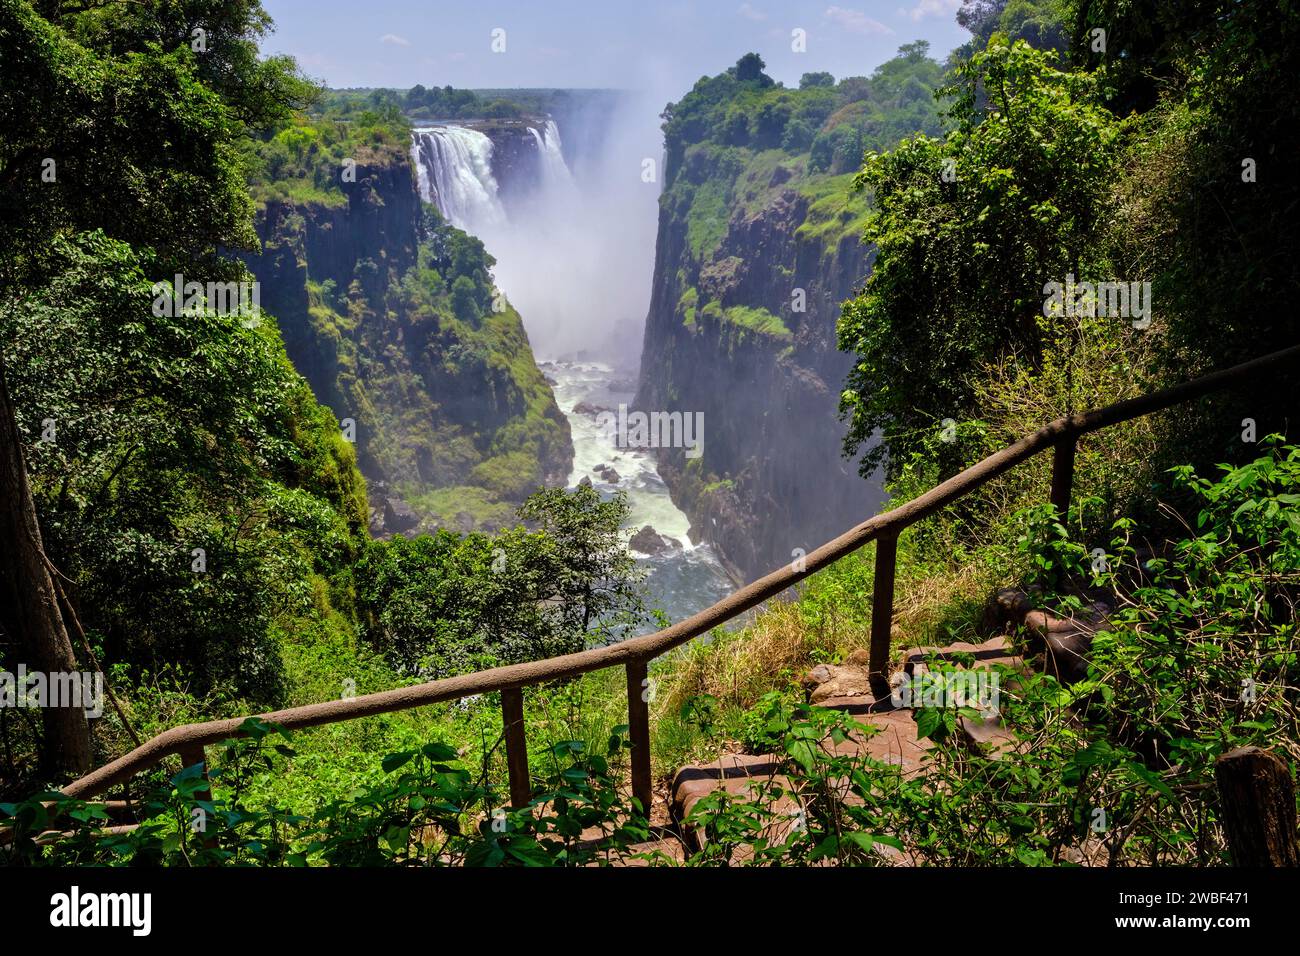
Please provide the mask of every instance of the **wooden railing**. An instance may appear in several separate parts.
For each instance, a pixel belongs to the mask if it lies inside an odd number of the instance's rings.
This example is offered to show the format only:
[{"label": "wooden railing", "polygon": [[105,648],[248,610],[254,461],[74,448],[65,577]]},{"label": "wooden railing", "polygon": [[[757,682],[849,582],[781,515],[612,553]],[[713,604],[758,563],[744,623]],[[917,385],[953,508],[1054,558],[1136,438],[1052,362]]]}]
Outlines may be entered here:
[{"label": "wooden railing", "polygon": [[[606,646],[532,662],[516,664],[367,695],[286,709],[260,716],[292,730],[389,713],[491,692],[500,692],[511,800],[515,807],[524,807],[532,796],[524,729],[523,688],[620,665],[626,668],[632,792],[647,814],[651,805],[650,725],[646,691],[648,662],[773,597],[873,540],[877,542],[871,624],[869,672],[876,697],[887,696],[897,539],[903,529],[932,514],[1041,451],[1054,448],[1051,502],[1064,513],[1069,504],[1076,442],[1084,434],[1186,402],[1263,373],[1300,367],[1300,346],[1296,346],[1154,393],[1053,421],[897,508],[874,516],[808,554],[803,562],[777,570],[743,587],[702,612],[658,632]],[[205,747],[239,735],[245,717],[176,726],[62,789],[69,797],[86,798],[99,794],[175,754],[187,765],[206,764]]]}]

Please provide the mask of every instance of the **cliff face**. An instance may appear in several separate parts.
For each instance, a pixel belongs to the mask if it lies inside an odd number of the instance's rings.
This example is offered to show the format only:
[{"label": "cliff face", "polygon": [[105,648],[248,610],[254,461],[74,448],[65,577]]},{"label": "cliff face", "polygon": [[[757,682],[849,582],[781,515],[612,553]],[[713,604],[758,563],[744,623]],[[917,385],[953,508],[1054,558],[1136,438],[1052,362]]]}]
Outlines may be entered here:
[{"label": "cliff face", "polygon": [[[331,406],[341,418],[350,415],[340,375],[341,340],[324,333],[312,319],[312,287],[331,281],[336,295],[345,295],[363,259],[376,264],[364,270],[374,291],[382,290],[381,277],[404,273],[415,264],[418,244],[419,199],[411,179],[411,168],[388,157],[357,169],[356,183],[340,182],[343,202],[269,200],[259,208],[255,226],[262,244],[262,255],[247,259],[249,267],[261,284],[262,307],[277,318],[290,358],[321,401]],[[357,443],[366,477],[383,480],[387,472],[375,458],[369,440]]]},{"label": "cliff face", "polygon": [[300,199],[282,195],[263,200],[256,222],[263,249],[247,263],[261,284],[262,307],[277,319],[291,360],[340,419],[354,419],[359,463],[372,488],[372,529],[380,532],[449,526],[462,530],[499,527],[511,519],[514,507],[540,485],[563,483],[572,464],[572,446],[567,424],[535,363],[519,314],[497,302],[489,273],[491,263],[478,240],[450,226],[420,204],[408,155],[401,147],[360,153],[354,182],[338,182],[336,191]]},{"label": "cliff face", "polygon": [[498,184],[502,201],[509,207],[534,194],[541,184],[542,166],[537,141],[524,124],[513,123],[478,127],[491,139],[493,146],[491,166],[493,175]]},{"label": "cliff face", "polygon": [[838,391],[852,360],[835,349],[835,328],[840,304],[866,278],[869,252],[859,242],[863,202],[849,197],[850,176],[809,176],[806,159],[775,150],[749,155],[701,146],[688,148],[661,201],[653,292],[645,333],[638,408],[704,413],[703,455],[691,461],[679,447],[657,451],[659,467],[677,503],[691,517],[693,536],[711,542],[734,572],[748,580],[789,562],[875,512],[884,497],[877,484],[864,481],[842,456],[843,427],[837,418]]}]

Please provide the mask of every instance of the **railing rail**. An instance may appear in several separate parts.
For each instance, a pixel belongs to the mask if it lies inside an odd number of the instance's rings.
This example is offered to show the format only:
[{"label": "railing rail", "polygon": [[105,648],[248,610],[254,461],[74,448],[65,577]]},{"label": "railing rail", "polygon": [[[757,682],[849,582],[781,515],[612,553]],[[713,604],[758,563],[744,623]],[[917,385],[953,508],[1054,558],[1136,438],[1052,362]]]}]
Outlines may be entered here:
[{"label": "railing rail", "polygon": [[[1267,371],[1300,367],[1300,344],[1160,391],[1053,421],[898,507],[872,517],[808,554],[803,562],[786,566],[750,583],[705,610],[656,633],[566,655],[492,669],[356,697],[284,709],[259,716],[289,729],[301,729],[425,706],[491,692],[500,692],[512,805],[525,806],[531,794],[523,721],[522,688],[620,665],[626,668],[633,795],[648,815],[651,802],[650,735],[646,690],[649,661],[738,616],[875,539],[878,543],[873,594],[869,671],[876,696],[887,694],[897,538],[902,531],[1047,448],[1055,449],[1050,501],[1063,511],[1068,507],[1076,442],[1081,435],[1190,401]],[[177,726],[62,788],[65,795],[84,799],[99,794],[174,755],[181,755],[187,766],[206,761],[204,748],[240,734],[243,717]]]}]

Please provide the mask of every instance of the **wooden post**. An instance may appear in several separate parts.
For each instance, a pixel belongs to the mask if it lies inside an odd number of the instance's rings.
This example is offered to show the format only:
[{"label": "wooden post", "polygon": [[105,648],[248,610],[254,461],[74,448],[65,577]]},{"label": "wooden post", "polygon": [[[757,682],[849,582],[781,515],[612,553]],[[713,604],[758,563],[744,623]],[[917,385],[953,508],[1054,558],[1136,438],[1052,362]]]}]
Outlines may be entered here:
[{"label": "wooden post", "polygon": [[508,688],[501,691],[501,700],[511,803],[514,808],[519,809],[527,807],[531,798],[531,787],[523,712],[522,690],[518,688]]},{"label": "wooden post", "polygon": [[632,795],[641,805],[641,810],[647,820],[649,819],[652,799],[652,787],[648,696],[647,661],[637,660],[626,664],[629,724],[629,734],[631,741],[631,773]]},{"label": "wooden post", "polygon": [[1297,818],[1294,785],[1287,763],[1275,754],[1253,746],[1236,749],[1219,757],[1214,768],[1220,799],[1222,823],[1234,865],[1267,867],[1300,866],[1300,847],[1297,843]]},{"label": "wooden post", "polygon": [[1065,521],[1068,516],[1074,470],[1076,446],[1078,438],[1077,434],[1067,434],[1057,441],[1054,447],[1050,500],[1056,508],[1061,521]]},{"label": "wooden post", "polygon": [[873,695],[877,701],[885,700],[891,695],[888,683],[897,543],[897,532],[890,528],[877,539],[876,546],[868,675]]}]

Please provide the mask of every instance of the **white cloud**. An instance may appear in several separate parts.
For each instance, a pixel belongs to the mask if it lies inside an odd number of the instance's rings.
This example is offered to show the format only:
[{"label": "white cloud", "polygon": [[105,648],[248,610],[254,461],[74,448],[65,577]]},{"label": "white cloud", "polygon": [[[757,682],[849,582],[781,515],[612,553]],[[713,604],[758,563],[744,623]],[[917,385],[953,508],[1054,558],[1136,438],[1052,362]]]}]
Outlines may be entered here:
[{"label": "white cloud", "polygon": [[380,38],[380,42],[384,44],[403,46],[410,46],[410,41],[404,37],[390,33],[384,35]]},{"label": "white cloud", "polygon": [[893,34],[893,30],[881,22],[870,17],[860,11],[831,5],[825,12],[824,17],[836,24],[846,31],[861,34]]},{"label": "white cloud", "polygon": [[962,0],[918,0],[908,13],[913,22],[929,17],[951,18],[962,5]]},{"label": "white cloud", "polygon": [[741,16],[752,21],[762,21],[767,19],[767,14],[755,8],[747,2],[741,4],[738,11]]}]

